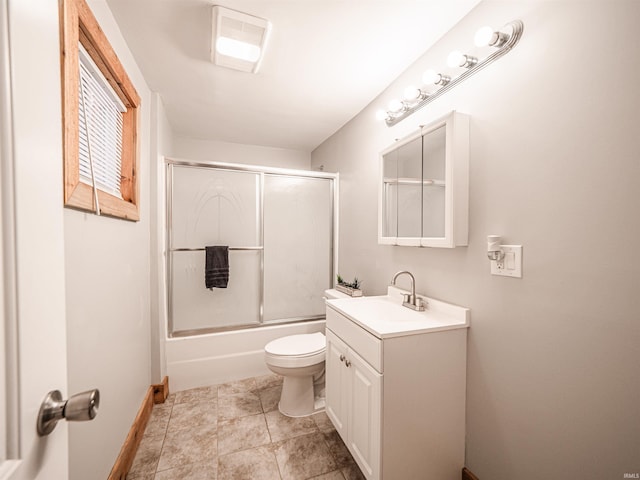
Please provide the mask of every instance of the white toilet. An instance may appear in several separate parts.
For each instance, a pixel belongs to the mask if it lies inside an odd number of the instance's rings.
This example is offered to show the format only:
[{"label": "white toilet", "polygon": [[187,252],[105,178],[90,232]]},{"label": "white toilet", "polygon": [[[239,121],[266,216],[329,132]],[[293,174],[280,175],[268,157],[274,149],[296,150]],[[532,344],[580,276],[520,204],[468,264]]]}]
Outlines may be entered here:
[{"label": "white toilet", "polygon": [[287,336],[269,342],[265,347],[265,360],[268,367],[271,371],[284,377],[281,398],[278,406],[281,413],[291,417],[300,417],[310,415],[324,408],[324,396],[320,390],[324,388],[324,379],[326,338],[322,332]]},{"label": "white toilet", "polygon": [[[324,409],[325,400],[324,387],[326,339],[324,333],[318,333],[292,335],[279,338],[268,343],[265,347],[265,362],[270,370],[284,377],[282,391],[279,406],[279,411],[286,416],[295,417],[307,416]],[[345,295],[334,290],[326,290],[325,294],[326,298],[338,298]]]}]

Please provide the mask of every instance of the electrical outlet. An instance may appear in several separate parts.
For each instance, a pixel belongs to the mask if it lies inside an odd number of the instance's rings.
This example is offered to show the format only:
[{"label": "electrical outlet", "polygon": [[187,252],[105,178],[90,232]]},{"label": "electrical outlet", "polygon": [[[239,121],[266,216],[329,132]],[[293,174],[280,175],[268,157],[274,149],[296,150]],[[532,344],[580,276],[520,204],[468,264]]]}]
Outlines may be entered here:
[{"label": "electrical outlet", "polygon": [[522,278],[522,245],[500,245],[504,255],[503,259],[499,261],[490,261],[491,265],[491,274],[495,275],[513,277],[518,278]]}]

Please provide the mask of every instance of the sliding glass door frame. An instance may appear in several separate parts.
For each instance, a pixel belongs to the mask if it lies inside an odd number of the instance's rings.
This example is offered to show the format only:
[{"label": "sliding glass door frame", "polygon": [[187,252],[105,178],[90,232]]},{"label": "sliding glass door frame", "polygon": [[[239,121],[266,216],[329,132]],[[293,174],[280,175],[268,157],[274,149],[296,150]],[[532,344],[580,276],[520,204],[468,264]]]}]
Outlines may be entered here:
[{"label": "sliding glass door frame", "polygon": [[[335,173],[321,172],[215,162],[198,162],[166,158],[166,210],[165,233],[166,286],[167,300],[167,325],[169,338],[182,337],[236,330],[249,329],[258,327],[324,319],[324,315],[301,316],[279,320],[264,321],[265,282],[264,257],[264,207],[265,175],[276,176],[325,179],[330,182],[330,210],[331,214],[329,247],[330,253],[330,263],[328,285],[331,289],[337,268],[338,260],[337,240],[338,236],[338,186],[339,174]],[[204,250],[204,245],[196,248],[175,248],[173,241],[173,218],[172,203],[174,188],[174,167],[185,167],[208,168],[223,171],[239,171],[258,174],[259,178],[258,206],[259,238],[260,245],[238,248],[244,250],[260,250],[259,320],[258,324],[241,324],[237,325],[180,330],[175,329],[173,305],[173,254],[181,251]]]}]

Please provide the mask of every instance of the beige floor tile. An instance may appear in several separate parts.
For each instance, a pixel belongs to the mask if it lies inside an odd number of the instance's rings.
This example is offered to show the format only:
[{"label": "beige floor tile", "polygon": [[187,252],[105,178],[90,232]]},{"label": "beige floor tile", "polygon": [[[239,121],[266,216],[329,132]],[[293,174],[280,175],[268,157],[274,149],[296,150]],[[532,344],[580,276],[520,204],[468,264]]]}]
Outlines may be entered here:
[{"label": "beige floor tile", "polygon": [[281,474],[283,480],[304,480],[310,478],[336,470],[337,466],[324,440],[323,434],[319,432],[308,435],[298,437],[284,441],[276,445],[275,450],[276,458]]},{"label": "beige floor tile", "polygon": [[154,406],[143,440],[127,480],[304,480],[365,480],[363,476],[328,418],[324,412],[301,418],[285,417],[277,409],[282,387],[282,377],[272,374],[234,382],[172,393],[164,404]]},{"label": "beige floor tile", "polygon": [[173,406],[170,418],[168,424],[167,432],[173,432],[180,429],[191,428],[195,426],[208,424],[217,425],[217,400],[208,400],[210,401],[195,403],[196,402],[180,403]]},{"label": "beige floor tile", "polygon": [[202,462],[214,462],[217,454],[217,448],[216,425],[209,424],[167,433],[158,464],[157,470],[161,471],[190,464]]},{"label": "beige floor tile", "polygon": [[175,393],[175,399],[174,404],[186,403],[191,402],[199,402],[213,400],[217,399],[217,392],[218,388],[217,384],[212,386],[208,386],[196,388],[188,390],[180,391]]},{"label": "beige floor tile", "polygon": [[217,458],[216,460],[206,463],[191,464],[158,472],[153,480],[217,480]]},{"label": "beige floor tile", "polygon": [[271,440],[265,419],[263,414],[256,415],[238,418],[221,422],[218,427],[218,455],[225,455],[237,451],[256,447],[269,444]]},{"label": "beige floor tile", "polygon": [[271,448],[267,447],[261,447],[242,451],[219,457],[218,470],[218,480],[279,480],[280,476],[276,460]]},{"label": "beige floor tile", "polygon": [[316,424],[310,416],[297,418],[287,417],[276,410],[265,414],[267,424],[271,437],[271,441],[275,443],[284,440],[307,434],[313,433],[318,431]]},{"label": "beige floor tile", "polygon": [[263,411],[266,413],[271,411],[278,410],[278,404],[280,400],[282,389],[282,385],[278,386],[268,387],[258,391]]},{"label": "beige floor tile", "polygon": [[337,470],[332,472],[318,476],[314,477],[308,480],[345,480],[344,476],[342,475],[341,471]]},{"label": "beige floor tile", "polygon": [[362,473],[358,466],[355,463],[347,467],[340,469],[343,475],[346,480],[366,480],[365,476]]},{"label": "beige floor tile", "polygon": [[262,413],[262,406],[259,398],[257,394],[248,392],[243,393],[233,394],[219,397],[218,402],[218,420],[228,420],[240,417]]},{"label": "beige floor tile", "polygon": [[325,433],[329,433],[335,431],[335,427],[327,415],[324,411],[317,413],[312,415],[312,417],[321,432]]},{"label": "beige floor tile", "polygon": [[218,397],[230,395],[234,395],[242,393],[253,392],[257,389],[257,386],[255,378],[249,378],[247,379],[241,380],[227,383],[219,385],[218,390]]},{"label": "beige floor tile", "polygon": [[159,404],[153,406],[152,412],[144,432],[144,436],[164,436],[167,428],[171,414],[172,405]]},{"label": "beige floor tile", "polygon": [[164,435],[156,436],[148,436],[144,435],[142,439],[137,451],[134,461],[129,471],[129,477],[132,478],[155,473],[158,462],[160,457],[164,439]]},{"label": "beige floor tile", "polygon": [[155,474],[148,474],[131,476],[131,474],[126,475],[126,480],[155,480]]},{"label": "beige floor tile", "polygon": [[279,375],[275,374],[271,374],[263,376],[255,377],[256,385],[257,389],[261,389],[268,388],[276,386],[281,386],[283,382],[283,377]]},{"label": "beige floor tile", "polygon": [[352,456],[339,434],[334,430],[333,432],[323,433],[324,438],[331,453],[339,468],[348,466],[354,463]]}]

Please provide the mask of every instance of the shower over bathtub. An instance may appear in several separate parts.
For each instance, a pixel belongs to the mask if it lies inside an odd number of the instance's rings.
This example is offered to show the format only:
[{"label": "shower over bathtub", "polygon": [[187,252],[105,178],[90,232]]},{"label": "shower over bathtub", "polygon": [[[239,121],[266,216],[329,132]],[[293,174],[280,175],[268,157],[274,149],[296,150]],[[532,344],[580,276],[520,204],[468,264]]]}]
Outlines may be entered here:
[{"label": "shower over bathtub", "polygon": [[[324,331],[324,290],[332,286],[337,257],[335,246],[336,229],[335,216],[337,201],[336,174],[217,163],[200,163],[167,159],[167,220],[166,224],[167,332],[166,354],[167,370],[174,388],[180,389],[266,373],[261,351],[267,342],[284,335]],[[205,246],[229,246],[229,282],[227,288],[206,289],[205,284]]]}]

